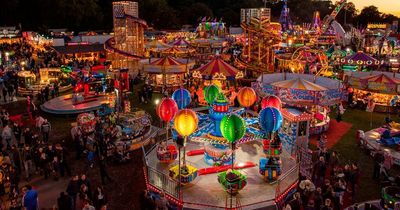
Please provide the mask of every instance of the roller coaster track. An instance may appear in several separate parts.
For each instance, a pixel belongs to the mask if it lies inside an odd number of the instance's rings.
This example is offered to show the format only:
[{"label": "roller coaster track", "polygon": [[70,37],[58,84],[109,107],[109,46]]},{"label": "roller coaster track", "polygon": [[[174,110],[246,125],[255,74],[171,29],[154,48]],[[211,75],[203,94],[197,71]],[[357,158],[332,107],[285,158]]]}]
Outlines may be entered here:
[{"label": "roller coaster track", "polygon": [[[104,46],[105,50],[110,51],[117,54],[130,58],[136,59],[140,59],[144,58],[143,56],[132,54],[119,49],[115,47],[114,48],[115,43],[115,39],[116,38],[112,37],[105,42]],[[125,14],[123,17],[119,17],[121,18],[130,19],[138,23],[144,27],[145,28],[147,28],[147,23],[143,20],[133,16]]]}]

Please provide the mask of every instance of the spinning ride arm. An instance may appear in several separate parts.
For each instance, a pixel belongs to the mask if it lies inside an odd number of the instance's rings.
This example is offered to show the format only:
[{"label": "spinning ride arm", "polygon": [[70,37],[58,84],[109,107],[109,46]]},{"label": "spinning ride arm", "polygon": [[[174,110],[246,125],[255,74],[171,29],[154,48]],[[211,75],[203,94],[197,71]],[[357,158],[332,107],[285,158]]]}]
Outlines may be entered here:
[{"label": "spinning ride arm", "polygon": [[324,20],[323,18],[323,23],[321,28],[320,35],[324,34],[328,29],[332,23],[335,19],[338,14],[344,6],[346,4],[347,0],[340,0],[337,4],[335,8],[330,15],[325,16]]}]

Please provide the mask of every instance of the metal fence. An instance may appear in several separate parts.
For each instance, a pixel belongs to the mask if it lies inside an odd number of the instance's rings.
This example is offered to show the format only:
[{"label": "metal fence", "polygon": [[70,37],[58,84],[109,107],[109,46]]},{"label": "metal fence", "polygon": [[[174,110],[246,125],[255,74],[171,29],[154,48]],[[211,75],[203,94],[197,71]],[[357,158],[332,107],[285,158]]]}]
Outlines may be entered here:
[{"label": "metal fence", "polygon": [[147,172],[149,184],[159,189],[164,191],[164,193],[168,194],[173,197],[179,200],[180,199],[180,195],[179,184],[178,182],[170,178],[168,175],[161,172],[151,167],[147,166]]},{"label": "metal fence", "polygon": [[276,189],[276,193],[275,197],[277,198],[281,195],[285,193],[285,189],[286,190],[292,186],[297,180],[298,182],[299,170],[299,164],[294,165],[289,171],[279,178],[277,185],[278,183],[278,185]]}]

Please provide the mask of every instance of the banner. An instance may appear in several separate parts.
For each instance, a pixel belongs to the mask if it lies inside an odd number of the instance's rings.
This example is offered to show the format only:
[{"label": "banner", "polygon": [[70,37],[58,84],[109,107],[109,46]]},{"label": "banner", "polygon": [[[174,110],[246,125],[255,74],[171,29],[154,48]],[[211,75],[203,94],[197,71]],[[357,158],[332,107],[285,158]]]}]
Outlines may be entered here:
[{"label": "banner", "polygon": [[373,82],[369,82],[368,85],[368,89],[374,91],[376,91],[382,93],[389,93],[396,94],[397,89],[396,84],[385,83]]}]

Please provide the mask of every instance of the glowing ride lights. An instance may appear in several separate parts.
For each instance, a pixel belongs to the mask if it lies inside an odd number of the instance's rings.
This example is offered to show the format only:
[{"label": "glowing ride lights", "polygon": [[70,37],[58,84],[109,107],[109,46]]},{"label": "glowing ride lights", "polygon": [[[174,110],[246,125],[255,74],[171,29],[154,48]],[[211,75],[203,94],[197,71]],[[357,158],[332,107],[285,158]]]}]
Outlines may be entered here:
[{"label": "glowing ride lights", "polygon": [[183,109],[185,108],[190,104],[191,100],[191,96],[190,92],[187,89],[181,88],[178,89],[173,92],[172,97],[174,99],[177,104],[179,109]]},{"label": "glowing ride lights", "polygon": [[234,195],[238,193],[242,189],[246,186],[247,182],[247,178],[245,175],[234,169],[235,146],[237,141],[243,138],[246,130],[246,123],[242,118],[235,114],[231,114],[223,117],[220,125],[220,129],[222,134],[225,139],[231,143],[232,151],[232,160],[231,169],[225,172],[220,173],[218,176],[218,181],[226,191],[230,194]]},{"label": "glowing ride lights", "polygon": [[160,162],[164,163],[168,163],[172,162],[176,159],[178,155],[176,147],[174,144],[168,145],[168,136],[169,124],[171,120],[175,117],[175,115],[178,111],[178,106],[174,100],[170,98],[163,98],[159,105],[157,106],[156,110],[157,114],[160,118],[162,121],[166,122],[166,141],[161,142],[158,146],[157,149],[157,157]]},{"label": "glowing ride lights", "polygon": [[[174,128],[177,133],[182,137],[183,137],[183,141],[181,146],[183,146],[183,153],[182,166],[181,163],[181,159],[179,156],[179,163],[169,169],[169,176],[174,179],[178,179],[179,183],[184,185],[191,182],[198,176],[197,169],[193,166],[186,164],[186,158],[185,145],[187,141],[187,137],[191,135],[192,133],[196,131],[198,124],[198,119],[196,114],[193,110],[187,109],[181,109],[176,115],[174,121]],[[179,149],[179,155],[180,153],[180,147]]]},{"label": "glowing ride lights", "polygon": [[275,132],[278,131],[282,124],[283,118],[281,112],[277,108],[273,107],[266,107],[260,111],[259,116],[259,123],[262,128],[270,138],[263,140],[263,146],[264,152],[266,156],[265,158],[261,158],[259,162],[259,173],[263,176],[265,181],[272,182],[276,181],[281,173],[282,173],[280,155],[282,151],[282,146],[279,138],[274,138]]}]

